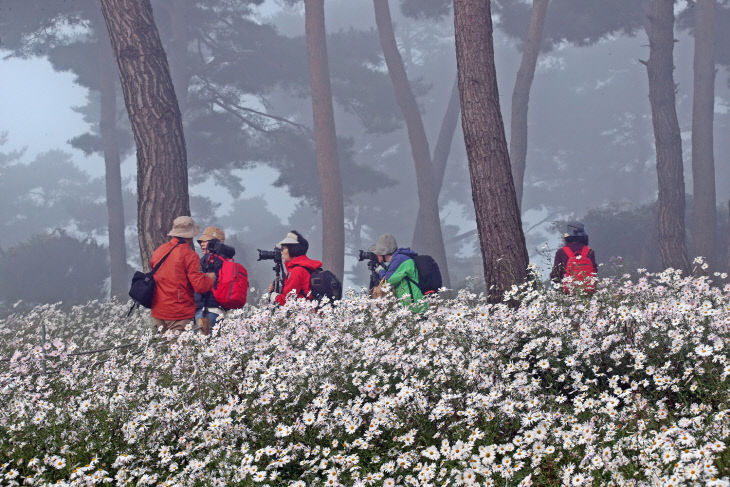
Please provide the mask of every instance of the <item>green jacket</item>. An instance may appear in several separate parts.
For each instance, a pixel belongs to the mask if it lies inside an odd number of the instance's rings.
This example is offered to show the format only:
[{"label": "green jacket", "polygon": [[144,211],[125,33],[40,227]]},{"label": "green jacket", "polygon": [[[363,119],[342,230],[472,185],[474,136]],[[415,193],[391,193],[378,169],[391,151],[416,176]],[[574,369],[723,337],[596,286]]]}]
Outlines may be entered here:
[{"label": "green jacket", "polygon": [[427,302],[418,302],[423,300],[424,296],[420,289],[416,284],[418,281],[418,273],[413,260],[409,258],[401,263],[387,280],[394,290],[396,298],[400,299],[402,304],[406,306],[410,306],[413,311],[419,313],[425,312],[427,308]]}]

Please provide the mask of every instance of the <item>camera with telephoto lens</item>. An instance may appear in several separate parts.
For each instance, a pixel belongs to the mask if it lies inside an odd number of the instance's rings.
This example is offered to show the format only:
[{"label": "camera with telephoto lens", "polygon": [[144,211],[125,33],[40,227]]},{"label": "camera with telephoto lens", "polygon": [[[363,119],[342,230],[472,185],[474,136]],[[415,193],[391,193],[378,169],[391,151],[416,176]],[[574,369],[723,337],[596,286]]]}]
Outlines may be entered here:
[{"label": "camera with telephoto lens", "polygon": [[218,239],[215,238],[208,241],[207,248],[210,253],[218,255],[224,258],[229,259],[234,257],[236,252],[234,248],[225,244]]},{"label": "camera with telephoto lens", "polygon": [[359,261],[369,260],[372,261],[377,261],[377,257],[374,253],[369,251],[359,250],[358,262]]},{"label": "camera with telephoto lens", "polygon": [[257,261],[266,260],[273,260],[277,263],[282,263],[281,249],[276,249],[272,251],[267,250],[257,249],[258,253],[258,257]]},{"label": "camera with telephoto lens", "polygon": [[358,261],[368,261],[367,266],[370,271],[369,286],[369,290],[371,290],[376,286],[377,286],[380,280],[380,277],[377,269],[379,265],[377,255],[370,251],[359,250]]}]

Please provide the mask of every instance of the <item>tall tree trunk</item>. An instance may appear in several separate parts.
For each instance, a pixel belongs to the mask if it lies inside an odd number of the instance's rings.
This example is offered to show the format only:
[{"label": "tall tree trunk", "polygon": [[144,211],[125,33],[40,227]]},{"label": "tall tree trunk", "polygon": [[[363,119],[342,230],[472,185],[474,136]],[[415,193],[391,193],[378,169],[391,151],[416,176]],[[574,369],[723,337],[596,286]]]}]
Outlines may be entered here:
[{"label": "tall tree trunk", "polygon": [[543,32],[543,27],[549,0],[534,0],[532,7],[527,39],[524,45],[521,63],[516,78],[512,96],[511,116],[510,151],[509,151],[518,206],[521,208],[524,185],[524,176],[526,165],[528,122],[528,106],[531,87],[533,80]]},{"label": "tall tree trunk", "polygon": [[322,214],[322,237],[323,263],[342,280],[344,272],[344,206],[336,137],[328,62],[324,8],[324,0],[305,0],[305,28],[310,77],[317,162],[321,192]]},{"label": "tall tree trunk", "polygon": [[696,20],[695,29],[693,104],[692,121],[692,156],[694,223],[693,236],[694,244],[694,254],[706,257],[711,264],[716,264],[716,224],[717,226],[715,175],[713,141],[715,63],[714,59],[715,29],[714,21],[716,0],[698,0],[695,9]]},{"label": "tall tree trunk", "polygon": [[110,261],[111,295],[121,297],[126,296],[128,289],[124,213],[122,192],[121,161],[116,136],[116,117],[117,111],[116,76],[111,47],[109,38],[100,13],[94,25],[99,44],[99,56],[98,63],[100,78],[101,111],[99,128],[102,140],[105,164],[106,202],[108,218],[108,228]]},{"label": "tall tree trunk", "polygon": [[434,181],[435,193],[437,197],[437,202],[442,188],[448,159],[454,134],[458,123],[460,111],[458,84],[458,76],[454,81],[446,111],[443,117],[435,148],[433,153]]},{"label": "tall tree trunk", "polygon": [[137,150],[138,228],[142,265],[148,269],[150,257],[155,248],[167,240],[167,234],[175,217],[190,214],[186,150],[181,117],[165,53],[154,20],[150,0],[101,0],[102,9],[117,62],[126,106],[133,131]]},{"label": "tall tree trunk", "polygon": [[454,7],[457,66],[462,113],[462,124],[469,163],[471,183],[488,297],[493,302],[501,300],[504,292],[514,284],[524,281],[527,277],[528,255],[512,175],[503,122],[500,109],[494,57],[490,1],[480,0],[454,0]]},{"label": "tall tree trunk", "polygon": [[647,65],[650,99],[657,161],[658,189],[658,215],[659,247],[663,266],[679,269],[689,273],[690,266],[685,240],[685,194],[681,139],[675,104],[675,86],[673,78],[673,48],[674,42],[673,31],[674,21],[674,0],[652,0],[646,26],[650,47],[650,53]]},{"label": "tall tree trunk", "polygon": [[412,244],[416,250],[432,255],[439,265],[446,288],[450,287],[450,283],[445,250],[439,215],[438,198],[434,181],[434,170],[431,159],[428,142],[418,106],[412,91],[395,38],[389,7],[388,0],[373,0],[376,21],[380,42],[397,101],[403,113],[407,128],[416,174],[419,203],[419,209]]}]

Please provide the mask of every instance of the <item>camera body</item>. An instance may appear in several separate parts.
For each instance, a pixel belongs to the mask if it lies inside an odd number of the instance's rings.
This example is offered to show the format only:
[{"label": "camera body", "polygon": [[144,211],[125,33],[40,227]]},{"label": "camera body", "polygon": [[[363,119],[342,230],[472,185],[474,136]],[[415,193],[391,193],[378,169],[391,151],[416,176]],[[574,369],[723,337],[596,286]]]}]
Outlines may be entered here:
[{"label": "camera body", "polygon": [[377,263],[377,257],[374,253],[369,251],[359,250],[358,261],[362,261],[367,260],[376,261]]},{"label": "camera body", "polygon": [[371,290],[378,285],[380,278],[377,270],[379,263],[377,255],[370,251],[359,250],[358,261],[368,261],[367,266],[370,271],[369,290]]},{"label": "camera body", "polygon": [[257,261],[266,260],[274,260],[275,263],[280,264],[282,263],[281,249],[276,249],[272,251],[267,250],[257,249],[258,253],[258,257]]},{"label": "camera body", "polygon": [[218,255],[224,258],[229,259],[234,257],[236,252],[234,248],[225,244],[218,239],[215,238],[208,241],[207,248],[210,253]]}]

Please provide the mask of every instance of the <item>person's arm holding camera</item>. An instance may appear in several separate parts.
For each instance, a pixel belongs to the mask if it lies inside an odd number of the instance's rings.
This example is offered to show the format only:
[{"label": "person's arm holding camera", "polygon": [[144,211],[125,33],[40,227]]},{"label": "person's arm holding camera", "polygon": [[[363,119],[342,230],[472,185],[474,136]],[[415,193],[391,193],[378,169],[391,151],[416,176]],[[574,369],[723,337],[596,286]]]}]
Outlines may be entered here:
[{"label": "person's arm holding camera", "polygon": [[214,287],[217,280],[217,276],[220,265],[215,269],[217,259],[216,259],[209,253],[205,253],[200,259],[200,270],[209,278],[214,281]]},{"label": "person's arm holding camera", "polygon": [[214,285],[217,277],[215,273],[201,273],[198,260],[194,253],[190,253],[192,255],[186,256],[185,261],[186,274],[194,292],[202,294],[208,292]]}]

